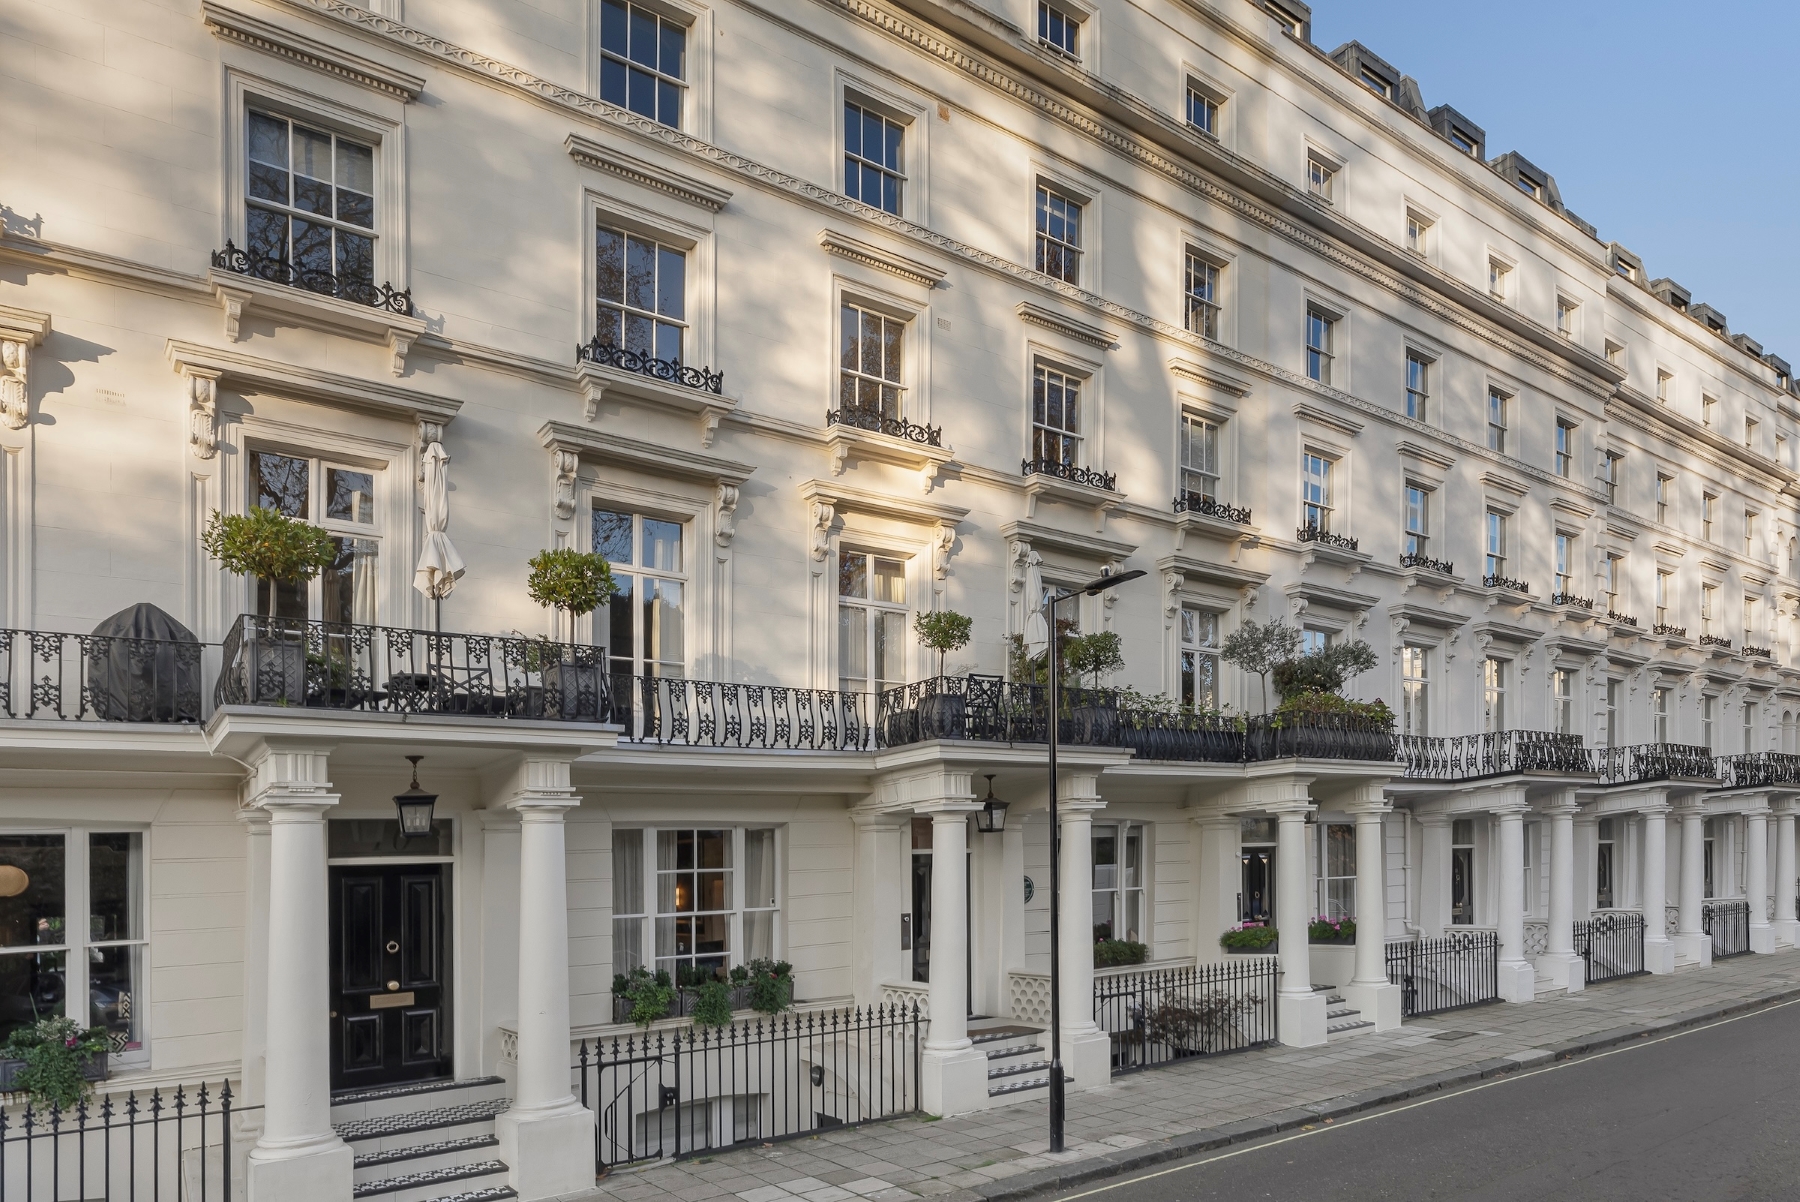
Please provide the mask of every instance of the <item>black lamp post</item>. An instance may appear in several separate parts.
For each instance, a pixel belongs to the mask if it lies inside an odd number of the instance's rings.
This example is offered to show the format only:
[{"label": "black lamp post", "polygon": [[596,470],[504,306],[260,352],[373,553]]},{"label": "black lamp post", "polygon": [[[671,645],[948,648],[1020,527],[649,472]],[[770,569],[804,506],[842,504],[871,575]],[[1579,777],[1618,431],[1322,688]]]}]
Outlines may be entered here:
[{"label": "black lamp post", "polygon": [[1051,1033],[1051,1061],[1049,1086],[1050,1152],[1064,1152],[1065,1086],[1060,1043],[1060,854],[1061,840],[1057,801],[1057,756],[1060,704],[1060,659],[1056,626],[1056,605],[1082,593],[1090,596],[1146,575],[1143,569],[1104,575],[1086,585],[1054,594],[1046,602],[1049,636],[1049,679],[1047,725],[1049,797],[1048,809],[1051,832],[1050,877]]},{"label": "black lamp post", "polygon": [[422,790],[417,779],[417,766],[423,757],[419,755],[409,755],[405,757],[412,763],[412,779],[408,790],[394,797],[398,814],[402,843],[411,838],[430,834],[432,830],[434,807],[438,796]]},{"label": "black lamp post", "polygon": [[985,834],[1003,832],[1006,814],[1010,804],[994,797],[992,784],[995,774],[986,774],[988,785],[988,794],[983,800],[982,809],[976,812],[975,819],[978,831]]}]

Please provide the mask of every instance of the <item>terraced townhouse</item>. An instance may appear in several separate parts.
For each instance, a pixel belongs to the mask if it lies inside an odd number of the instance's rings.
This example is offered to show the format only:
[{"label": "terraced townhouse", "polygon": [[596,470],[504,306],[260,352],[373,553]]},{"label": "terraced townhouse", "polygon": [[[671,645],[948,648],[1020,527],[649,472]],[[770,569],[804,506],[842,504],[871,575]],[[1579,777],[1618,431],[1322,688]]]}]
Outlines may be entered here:
[{"label": "terraced townhouse", "polygon": [[[7,1032],[54,1014],[106,1029],[105,1100],[188,1092],[189,1127],[150,1117],[76,1143],[119,1160],[132,1145],[180,1152],[120,1172],[144,1197],[156,1172],[266,1200],[547,1198],[591,1185],[597,1167],[920,1108],[940,1115],[1044,1097],[1050,977],[1045,699],[1011,668],[1047,597],[1135,569],[1145,578],[1063,603],[1075,631],[1119,633],[1127,662],[1058,725],[1063,1062],[1079,1090],[1144,1054],[1145,988],[1258,989],[1230,1036],[1311,1046],[1442,1007],[1794,946],[1800,399],[1788,363],[1566,207],[1554,177],[1356,41],[1325,53],[1299,0],[142,0],[57,4],[0,5],[0,363],[0,1012]],[[1394,735],[1349,723],[1271,724],[1261,682],[1219,656],[1243,622],[1294,623],[1310,649],[1365,638],[1380,658],[1350,689],[1397,711]],[[613,985],[639,966],[687,982],[787,961],[794,1011],[694,1036],[682,995],[642,1034]],[[324,528],[337,558],[303,584],[227,574],[202,546],[211,517],[267,508]],[[621,593],[570,619],[527,596],[527,560],[556,547],[605,554]],[[912,622],[942,609],[971,616],[974,639],[942,668]],[[17,1121],[0,1193],[24,1201],[23,1164],[71,1138]],[[1220,936],[1247,924],[1279,931],[1273,955],[1229,955]],[[1099,938],[1147,945],[1146,964],[1095,968]],[[1359,920],[1353,943],[1309,943],[1316,917]]]}]

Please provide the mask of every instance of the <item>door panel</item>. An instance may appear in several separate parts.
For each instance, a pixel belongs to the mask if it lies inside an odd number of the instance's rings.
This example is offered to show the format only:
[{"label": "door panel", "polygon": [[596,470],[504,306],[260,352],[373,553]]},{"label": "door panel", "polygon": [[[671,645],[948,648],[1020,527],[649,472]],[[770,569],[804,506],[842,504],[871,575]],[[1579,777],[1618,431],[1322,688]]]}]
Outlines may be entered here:
[{"label": "door panel", "polygon": [[449,1043],[449,981],[448,864],[334,866],[330,869],[332,1089],[362,1088],[447,1076],[452,1070]]}]

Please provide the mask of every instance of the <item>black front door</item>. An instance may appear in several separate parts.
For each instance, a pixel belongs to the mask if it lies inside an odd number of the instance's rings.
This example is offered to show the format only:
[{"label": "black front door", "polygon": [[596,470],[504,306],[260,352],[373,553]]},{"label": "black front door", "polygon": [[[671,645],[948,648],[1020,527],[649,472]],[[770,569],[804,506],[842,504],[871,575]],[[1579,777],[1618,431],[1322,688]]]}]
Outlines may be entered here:
[{"label": "black front door", "polygon": [[331,1084],[335,1091],[450,1076],[449,919],[450,866],[446,864],[339,865],[330,868],[331,976]]},{"label": "black front door", "polygon": [[1248,847],[1241,850],[1242,874],[1240,901],[1240,922],[1267,923],[1274,919],[1274,847]]}]

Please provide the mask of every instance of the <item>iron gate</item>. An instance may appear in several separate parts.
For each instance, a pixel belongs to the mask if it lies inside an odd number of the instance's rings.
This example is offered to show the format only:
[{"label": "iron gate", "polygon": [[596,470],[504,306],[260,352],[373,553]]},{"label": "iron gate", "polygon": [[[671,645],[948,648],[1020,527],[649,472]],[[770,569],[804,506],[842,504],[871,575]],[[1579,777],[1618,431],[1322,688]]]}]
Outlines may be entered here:
[{"label": "iron gate", "polygon": [[1718,900],[1705,902],[1702,907],[1702,930],[1711,936],[1713,959],[1721,959],[1749,952],[1749,908],[1746,900]]},{"label": "iron gate", "polygon": [[1268,1045],[1276,1040],[1276,1000],[1277,962],[1274,956],[1240,957],[1216,964],[1097,977],[1094,990],[1094,1018],[1111,1041],[1111,1067],[1114,1075],[1185,1058]]},{"label": "iron gate", "polygon": [[1593,984],[1645,973],[1645,921],[1641,914],[1626,912],[1602,912],[1590,919],[1573,923],[1575,952],[1583,958],[1585,984]]},{"label": "iron gate", "polygon": [[1388,943],[1386,958],[1389,979],[1402,987],[1402,1017],[1413,1018],[1498,1001],[1498,933],[1491,931],[1454,932],[1437,938]]}]

